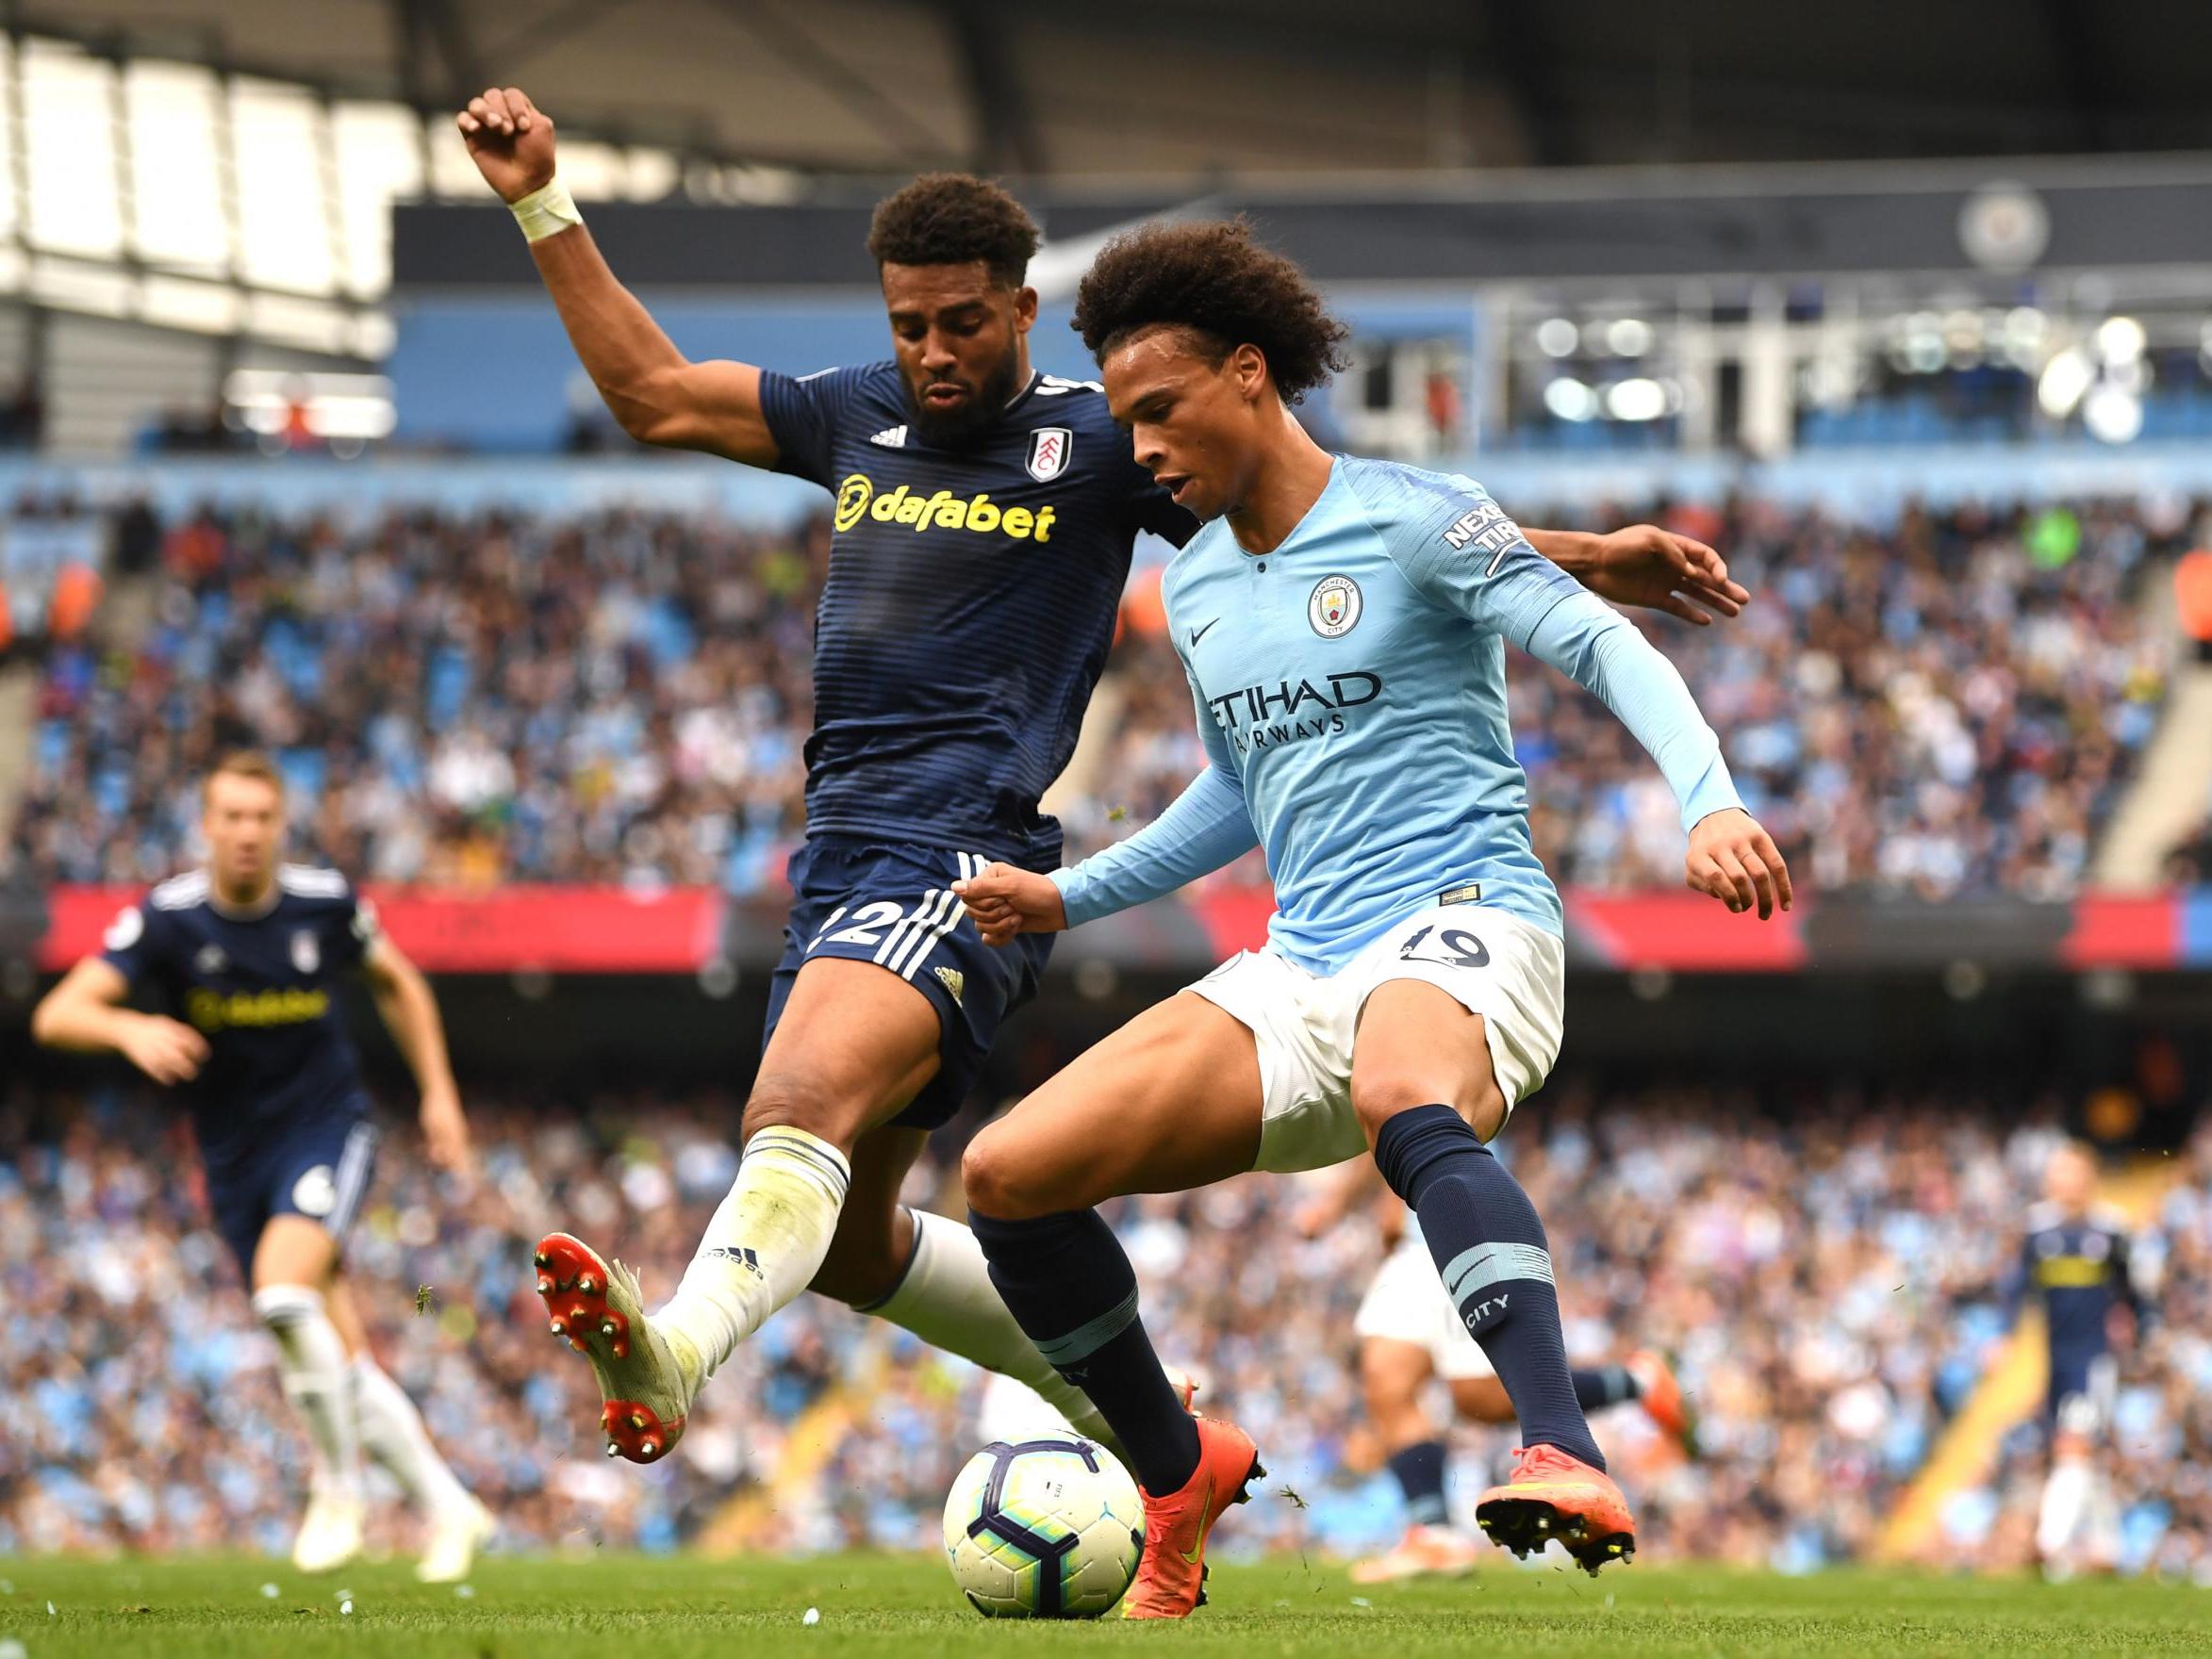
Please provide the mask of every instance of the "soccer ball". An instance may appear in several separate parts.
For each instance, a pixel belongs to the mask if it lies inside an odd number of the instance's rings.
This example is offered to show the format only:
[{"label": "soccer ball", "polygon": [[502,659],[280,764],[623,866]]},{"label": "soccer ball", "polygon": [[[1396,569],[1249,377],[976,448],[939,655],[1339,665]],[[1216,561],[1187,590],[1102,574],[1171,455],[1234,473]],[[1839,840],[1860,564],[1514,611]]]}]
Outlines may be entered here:
[{"label": "soccer ball", "polygon": [[944,1512],[943,1539],[954,1583],[978,1612],[987,1618],[1088,1618],[1103,1615],[1118,1602],[1135,1576],[1145,1537],[1142,1502],[1134,1481],[1112,1454],[1096,1443],[1070,1433],[984,1447],[965,1466],[950,1490]]}]

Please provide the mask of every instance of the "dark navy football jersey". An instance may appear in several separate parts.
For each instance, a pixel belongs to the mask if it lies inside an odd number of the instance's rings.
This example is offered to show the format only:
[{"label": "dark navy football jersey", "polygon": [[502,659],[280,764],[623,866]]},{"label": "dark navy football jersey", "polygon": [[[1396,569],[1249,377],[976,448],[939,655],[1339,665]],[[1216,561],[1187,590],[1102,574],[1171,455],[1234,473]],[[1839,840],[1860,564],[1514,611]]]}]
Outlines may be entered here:
[{"label": "dark navy football jersey", "polygon": [[972,448],[931,449],[912,427],[897,365],[886,362],[795,378],[764,371],[761,404],[780,452],[779,468],[835,492],[832,558],[817,617],[814,731],[806,746],[808,830],[974,850],[1042,870],[1059,862],[1060,829],[1037,805],[1072,753],[1085,707],[1105,663],[1136,534],[1147,529],[1180,546],[1197,528],[1137,464],[1097,384],[1037,374]]},{"label": "dark navy football jersey", "polygon": [[278,1121],[345,1107],[361,1089],[358,1065],[332,989],[337,975],[358,964],[378,933],[373,908],[333,871],[289,864],[280,867],[268,906],[250,917],[216,908],[209,877],[200,870],[166,880],[117,917],[105,937],[103,958],[206,1037],[211,1057],[185,1087],[205,1158],[215,1168],[244,1155]]},{"label": "dark navy football jersey", "polygon": [[2015,1275],[2015,1297],[2036,1294],[2044,1305],[2054,1355],[2096,1356],[2107,1351],[2109,1313],[2117,1303],[2139,1314],[2140,1306],[2131,1274],[2127,1235],[2117,1217],[2094,1215],[2075,1221],[2048,1206],[2032,1208]]}]

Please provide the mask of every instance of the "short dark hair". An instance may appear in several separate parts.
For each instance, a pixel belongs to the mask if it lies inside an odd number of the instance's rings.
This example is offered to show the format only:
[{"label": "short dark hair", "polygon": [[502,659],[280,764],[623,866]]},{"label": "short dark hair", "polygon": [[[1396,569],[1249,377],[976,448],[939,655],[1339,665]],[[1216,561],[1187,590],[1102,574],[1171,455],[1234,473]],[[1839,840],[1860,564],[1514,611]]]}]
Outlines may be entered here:
[{"label": "short dark hair", "polygon": [[966,173],[925,172],[876,205],[867,247],[878,263],[924,266],[983,262],[997,281],[1008,287],[1019,287],[1040,241],[1039,229],[1020,204],[998,184]]},{"label": "short dark hair", "polygon": [[1284,401],[1295,403],[1348,364],[1341,349],[1349,330],[1328,312],[1318,292],[1295,262],[1258,242],[1251,223],[1242,217],[1225,222],[1150,223],[1116,238],[1106,246],[1081,282],[1072,324],[1098,361],[1131,335],[1157,326],[1180,327],[1200,336],[1217,362],[1241,344],[1259,349]]}]

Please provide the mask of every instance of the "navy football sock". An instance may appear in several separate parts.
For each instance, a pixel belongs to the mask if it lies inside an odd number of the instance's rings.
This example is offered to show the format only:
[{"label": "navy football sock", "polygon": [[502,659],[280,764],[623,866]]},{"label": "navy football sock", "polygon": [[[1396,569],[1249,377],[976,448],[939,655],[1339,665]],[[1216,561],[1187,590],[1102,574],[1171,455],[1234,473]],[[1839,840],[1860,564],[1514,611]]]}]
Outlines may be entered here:
[{"label": "navy football sock", "polygon": [[1593,1369],[1576,1369],[1571,1374],[1576,1401],[1586,1413],[1641,1398],[1641,1387],[1625,1366],[1618,1363]]},{"label": "navy football sock", "polygon": [[1531,1200],[1455,1111],[1442,1104],[1405,1109],[1385,1121],[1376,1140],[1375,1159],[1390,1188],[1416,1211],[1426,1240],[1461,1317],[1488,1357],[1514,1404],[1524,1445],[1551,1444],[1601,1470],[1606,1466],[1587,1424],[1567,1363],[1554,1276],[1543,1229]]},{"label": "navy football sock", "polygon": [[1390,1455],[1389,1466],[1403,1490],[1409,1522],[1415,1525],[1443,1525],[1447,1518],[1444,1494],[1445,1449],[1441,1440],[1430,1439],[1412,1444]]},{"label": "navy football sock", "polygon": [[1002,1222],[970,1211],[970,1225],[988,1260],[991,1280],[1017,1322],[1064,1378],[1085,1392],[1124,1444],[1135,1479],[1156,1496],[1180,1490],[1197,1470],[1200,1451],[1195,1422],[1168,1382],[1137,1313],[1138,1293],[1132,1268],[1112,1230],[1095,1209],[1056,1213],[1027,1221]]}]

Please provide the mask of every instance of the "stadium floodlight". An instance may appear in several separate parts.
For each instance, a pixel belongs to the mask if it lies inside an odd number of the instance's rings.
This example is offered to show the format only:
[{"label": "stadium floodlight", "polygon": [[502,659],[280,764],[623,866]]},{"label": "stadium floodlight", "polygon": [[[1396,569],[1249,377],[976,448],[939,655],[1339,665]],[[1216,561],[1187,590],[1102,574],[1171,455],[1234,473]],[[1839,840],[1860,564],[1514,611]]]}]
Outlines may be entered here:
[{"label": "stadium floodlight", "polygon": [[2139,435],[2143,422],[2142,402],[2135,393],[2116,385],[2101,385],[2089,393],[2083,403],[2084,424],[2093,437],[2109,444],[2122,444],[2132,441]]},{"label": "stadium floodlight", "polygon": [[1606,337],[1609,349],[1617,355],[1627,357],[1641,356],[1652,348],[1655,331],[1648,322],[1637,318],[1623,318],[1612,322],[1607,329]]},{"label": "stadium floodlight", "polygon": [[1561,317],[1555,317],[1546,320],[1538,326],[1535,335],[1537,346],[1546,354],[1553,357],[1565,357],[1574,354],[1578,342],[1578,331],[1571,320]]},{"label": "stadium floodlight", "polygon": [[2096,330],[2095,338],[2099,354],[2109,363],[2130,361],[2141,357],[2148,340],[2142,323],[2131,317],[2115,316],[2105,320]]},{"label": "stadium floodlight", "polygon": [[1657,419],[1666,411],[1668,400],[1665,387],[1656,380],[1644,377],[1625,379],[1610,386],[1606,393],[1606,412],[1613,419],[1626,421],[1643,421]]},{"label": "stadium floodlight", "polygon": [[2003,328],[2006,350],[2015,364],[2024,369],[2033,367],[2039,359],[2048,329],[2048,320],[2042,312],[2033,306],[2017,306],[2006,313]]},{"label": "stadium floodlight", "polygon": [[1587,384],[1571,377],[1561,376],[1551,381],[1544,389],[1543,399],[1546,409],[1558,419],[1577,423],[1591,420],[1598,412],[1598,397]]},{"label": "stadium floodlight", "polygon": [[2093,371],[2084,353],[2076,348],[2070,348],[2055,354],[2045,366],[2038,382],[2038,402],[2044,413],[2054,419],[2062,419],[2068,417],[2088,391],[2093,378]]}]

